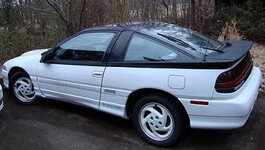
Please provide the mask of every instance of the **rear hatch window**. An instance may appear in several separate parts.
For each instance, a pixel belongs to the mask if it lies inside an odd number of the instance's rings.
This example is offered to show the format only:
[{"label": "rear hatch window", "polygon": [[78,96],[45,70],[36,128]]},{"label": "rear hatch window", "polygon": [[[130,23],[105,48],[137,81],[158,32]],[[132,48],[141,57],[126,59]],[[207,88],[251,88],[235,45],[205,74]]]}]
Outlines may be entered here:
[{"label": "rear hatch window", "polygon": [[224,47],[224,43],[221,42],[217,40],[211,39],[211,38],[190,29],[175,25],[171,24],[167,24],[163,26],[155,26],[151,28],[147,29],[141,29],[150,32],[153,34],[166,38],[166,39],[176,43],[177,44],[184,47],[186,50],[196,54],[196,55],[200,54],[203,56],[217,51],[210,50],[213,49],[221,49]]}]

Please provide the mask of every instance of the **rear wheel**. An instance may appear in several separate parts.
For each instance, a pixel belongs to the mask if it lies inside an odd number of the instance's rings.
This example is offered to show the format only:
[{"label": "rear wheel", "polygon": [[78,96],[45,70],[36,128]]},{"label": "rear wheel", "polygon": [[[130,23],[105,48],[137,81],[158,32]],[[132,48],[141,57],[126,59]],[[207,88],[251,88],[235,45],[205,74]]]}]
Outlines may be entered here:
[{"label": "rear wheel", "polygon": [[24,72],[18,72],[13,75],[12,76],[10,80],[10,87],[11,93],[16,101],[19,103],[26,104],[31,104],[36,102],[37,100],[33,84],[29,76]]},{"label": "rear wheel", "polygon": [[179,107],[169,99],[158,95],[149,95],[151,96],[146,96],[140,99],[135,105],[133,112],[133,122],[137,132],[143,139],[149,143],[160,146],[170,146],[177,142],[181,135],[184,129],[184,118],[181,117],[182,115],[181,109],[177,108]]}]

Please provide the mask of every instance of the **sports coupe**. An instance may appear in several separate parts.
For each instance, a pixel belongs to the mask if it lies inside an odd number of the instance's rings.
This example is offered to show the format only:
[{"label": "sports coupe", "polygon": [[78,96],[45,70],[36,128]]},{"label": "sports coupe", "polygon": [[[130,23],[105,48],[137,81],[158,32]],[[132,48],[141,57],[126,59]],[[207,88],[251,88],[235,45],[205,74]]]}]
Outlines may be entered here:
[{"label": "sports coupe", "polygon": [[52,48],[29,51],[4,63],[2,71],[5,85],[13,94],[16,101],[22,104],[31,104],[37,102],[40,97],[63,101],[99,110],[127,119],[131,118],[138,134],[146,141],[152,144],[160,146],[169,146],[175,143],[188,128],[215,129],[231,129],[238,128],[244,125],[252,112],[261,83],[261,70],[253,65],[250,50],[254,42],[249,41],[219,41],[187,28],[172,24],[160,22],[132,22],[130,23],[105,25],[84,30],[70,37]]}]

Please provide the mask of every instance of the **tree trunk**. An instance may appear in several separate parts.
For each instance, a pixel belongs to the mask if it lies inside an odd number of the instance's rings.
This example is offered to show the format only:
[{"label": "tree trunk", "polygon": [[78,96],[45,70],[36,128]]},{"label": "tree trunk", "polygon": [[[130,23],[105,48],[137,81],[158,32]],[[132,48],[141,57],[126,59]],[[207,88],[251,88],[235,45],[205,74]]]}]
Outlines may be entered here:
[{"label": "tree trunk", "polygon": [[190,0],[190,13],[191,25],[194,25],[195,23],[195,0]]},{"label": "tree trunk", "polygon": [[169,11],[169,7],[167,3],[166,4],[165,0],[162,0],[163,4],[166,9],[166,14],[168,18]]},{"label": "tree trunk", "polygon": [[216,14],[220,9],[222,1],[223,0],[214,0],[214,8]]},{"label": "tree trunk", "polygon": [[4,12],[4,29],[8,31],[9,29],[10,31],[11,26],[10,13],[12,5],[11,2],[12,4],[12,0],[5,0],[7,1],[2,1],[3,8]]},{"label": "tree trunk", "polygon": [[177,17],[177,0],[173,0],[172,5],[172,15],[175,20]]},{"label": "tree trunk", "polygon": [[67,22],[66,29],[67,29],[66,32],[67,36],[70,36],[74,34],[75,33],[73,24],[69,22],[68,24]]}]

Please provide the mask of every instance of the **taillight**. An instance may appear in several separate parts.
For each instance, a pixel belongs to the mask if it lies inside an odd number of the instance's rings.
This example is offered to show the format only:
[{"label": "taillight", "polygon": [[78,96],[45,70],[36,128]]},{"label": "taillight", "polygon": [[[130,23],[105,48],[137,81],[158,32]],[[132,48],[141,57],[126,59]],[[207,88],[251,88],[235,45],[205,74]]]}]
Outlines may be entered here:
[{"label": "taillight", "polygon": [[234,92],[235,91],[240,88],[248,77],[251,72],[253,65],[252,60],[250,54],[248,54],[237,66],[230,70],[220,74],[217,79],[216,81],[215,88],[217,92],[226,93]]}]

